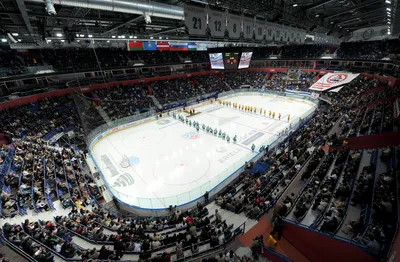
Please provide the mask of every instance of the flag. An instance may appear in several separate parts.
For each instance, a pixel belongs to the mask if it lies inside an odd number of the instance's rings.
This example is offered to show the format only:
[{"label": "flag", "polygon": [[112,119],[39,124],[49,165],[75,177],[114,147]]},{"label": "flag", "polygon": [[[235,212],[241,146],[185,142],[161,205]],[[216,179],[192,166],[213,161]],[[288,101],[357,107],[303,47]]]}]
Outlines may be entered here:
[{"label": "flag", "polygon": [[197,51],[197,46],[196,42],[189,42],[188,45],[188,50],[191,51]]},{"label": "flag", "polygon": [[157,42],[157,50],[169,50],[169,42]]},{"label": "flag", "polygon": [[143,49],[146,50],[157,50],[157,47],[156,42],[152,42],[151,41],[147,42],[143,42]]},{"label": "flag", "polygon": [[143,46],[141,41],[128,41],[128,51],[134,51],[143,50]]},{"label": "flag", "polygon": [[171,51],[188,51],[188,44],[186,43],[171,43],[169,44],[170,50]]}]

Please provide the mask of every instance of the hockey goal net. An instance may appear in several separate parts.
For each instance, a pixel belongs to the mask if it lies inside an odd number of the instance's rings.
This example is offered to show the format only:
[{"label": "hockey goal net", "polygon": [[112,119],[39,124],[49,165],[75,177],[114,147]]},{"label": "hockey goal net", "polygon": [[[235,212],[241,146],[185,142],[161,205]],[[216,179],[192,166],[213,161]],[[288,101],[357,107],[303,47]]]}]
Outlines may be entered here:
[{"label": "hockey goal net", "polygon": [[120,165],[122,168],[126,168],[130,166],[129,159],[126,155],[122,155],[121,162],[120,160]]}]

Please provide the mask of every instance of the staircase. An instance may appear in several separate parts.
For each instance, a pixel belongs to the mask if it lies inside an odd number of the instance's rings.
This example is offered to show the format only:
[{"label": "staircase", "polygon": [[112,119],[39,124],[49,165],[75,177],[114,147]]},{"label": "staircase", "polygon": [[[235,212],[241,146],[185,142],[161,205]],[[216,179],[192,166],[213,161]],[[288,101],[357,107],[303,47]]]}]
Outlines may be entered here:
[{"label": "staircase", "polygon": [[153,94],[152,96],[148,96],[152,98],[150,99],[152,99],[154,104],[155,104],[157,108],[161,110],[163,108],[161,104]]},{"label": "staircase", "polygon": [[109,126],[110,126],[112,121],[109,117],[108,115],[101,106],[99,106],[95,108],[98,110],[98,111],[100,115],[104,120],[107,124]]}]

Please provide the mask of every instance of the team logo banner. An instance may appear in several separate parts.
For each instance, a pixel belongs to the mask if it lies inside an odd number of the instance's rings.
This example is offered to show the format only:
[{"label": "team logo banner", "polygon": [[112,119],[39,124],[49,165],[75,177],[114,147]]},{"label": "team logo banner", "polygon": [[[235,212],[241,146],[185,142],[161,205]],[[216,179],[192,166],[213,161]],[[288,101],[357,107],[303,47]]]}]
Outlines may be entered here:
[{"label": "team logo banner", "polygon": [[211,35],[211,36],[216,37],[224,37],[226,28],[226,13],[217,11],[210,10],[208,13],[208,25],[210,29]]},{"label": "team logo banner", "polygon": [[325,91],[334,87],[336,87],[347,84],[354,80],[359,74],[345,73],[327,73],[309,88],[311,90],[321,91]]}]

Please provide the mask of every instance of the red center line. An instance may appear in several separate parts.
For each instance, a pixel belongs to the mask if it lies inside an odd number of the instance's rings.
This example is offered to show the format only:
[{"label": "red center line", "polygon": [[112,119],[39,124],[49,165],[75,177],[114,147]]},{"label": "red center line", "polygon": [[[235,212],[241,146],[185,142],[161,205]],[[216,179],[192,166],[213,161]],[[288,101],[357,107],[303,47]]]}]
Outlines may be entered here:
[{"label": "red center line", "polygon": [[[132,166],[129,167],[137,174],[137,175],[142,181],[147,187],[148,185],[138,173],[135,169],[134,170]],[[163,204],[166,209],[168,207],[166,206],[164,201],[161,200],[161,198],[159,198],[155,192],[152,192],[157,199]],[[123,156],[111,141],[106,137],[107,140],[114,148],[121,156]]]},{"label": "red center line", "polygon": [[[276,136],[278,136],[278,135],[267,131],[255,128],[241,123],[234,121],[231,122],[242,126],[243,126],[259,131],[264,133]],[[204,114],[212,116],[217,118],[221,118],[223,117],[216,116],[208,113],[202,112]]]}]

